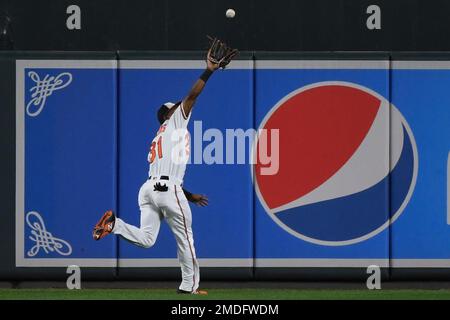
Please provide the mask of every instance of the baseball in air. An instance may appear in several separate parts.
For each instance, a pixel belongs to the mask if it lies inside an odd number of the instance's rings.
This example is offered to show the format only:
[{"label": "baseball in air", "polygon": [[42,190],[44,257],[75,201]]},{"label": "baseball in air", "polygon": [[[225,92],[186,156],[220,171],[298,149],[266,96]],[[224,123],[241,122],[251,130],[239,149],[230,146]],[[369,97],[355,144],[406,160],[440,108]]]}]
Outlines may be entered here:
[{"label": "baseball in air", "polygon": [[226,17],[231,19],[232,18],[236,17],[235,16],[235,10],[231,9],[228,9],[226,12]]}]

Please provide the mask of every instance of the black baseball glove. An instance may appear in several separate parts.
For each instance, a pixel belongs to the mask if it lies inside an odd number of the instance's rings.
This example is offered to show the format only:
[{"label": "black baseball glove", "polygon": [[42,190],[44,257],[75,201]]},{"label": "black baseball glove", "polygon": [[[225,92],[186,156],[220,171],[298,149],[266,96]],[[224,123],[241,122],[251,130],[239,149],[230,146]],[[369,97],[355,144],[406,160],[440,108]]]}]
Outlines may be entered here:
[{"label": "black baseball glove", "polygon": [[207,59],[214,64],[218,64],[220,68],[224,69],[238,53],[238,49],[233,49],[226,44],[222,41],[216,38],[209,37],[207,38],[211,41],[210,46],[208,53]]}]

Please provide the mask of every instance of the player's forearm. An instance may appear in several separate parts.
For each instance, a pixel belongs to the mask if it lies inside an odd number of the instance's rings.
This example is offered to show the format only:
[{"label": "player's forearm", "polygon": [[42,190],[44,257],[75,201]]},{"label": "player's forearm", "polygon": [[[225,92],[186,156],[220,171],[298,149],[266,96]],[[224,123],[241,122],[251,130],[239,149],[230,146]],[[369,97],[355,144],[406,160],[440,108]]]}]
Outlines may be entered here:
[{"label": "player's forearm", "polygon": [[191,202],[192,197],[192,193],[191,193],[185,189],[183,187],[182,189],[185,195],[189,202],[190,200]]},{"label": "player's forearm", "polygon": [[[188,100],[195,100],[200,94],[203,90],[205,86],[206,82],[211,74],[213,73],[211,71],[210,73],[205,71],[200,78],[196,81],[194,85],[188,94],[187,97]],[[207,76],[203,76],[206,72]]]},{"label": "player's forearm", "polygon": [[196,82],[186,97],[183,102],[184,110],[184,111],[187,116],[190,112],[197,98],[203,90],[207,81],[214,71],[207,68]]}]

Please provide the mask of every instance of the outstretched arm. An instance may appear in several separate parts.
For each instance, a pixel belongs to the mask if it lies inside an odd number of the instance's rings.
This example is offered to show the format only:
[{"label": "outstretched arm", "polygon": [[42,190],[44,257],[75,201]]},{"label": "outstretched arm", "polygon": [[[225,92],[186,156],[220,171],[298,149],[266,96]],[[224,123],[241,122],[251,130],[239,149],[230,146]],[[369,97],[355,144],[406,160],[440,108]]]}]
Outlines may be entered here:
[{"label": "outstretched arm", "polygon": [[220,67],[225,68],[236,55],[237,55],[238,51],[237,49],[233,49],[229,47],[223,42],[215,38],[210,38],[212,41],[210,48],[208,51],[206,59],[206,69],[200,77],[196,82],[188,94],[183,100],[183,107],[184,115],[187,117],[190,113],[197,98],[199,96],[212,73]]},{"label": "outstretched arm", "polygon": [[197,98],[200,94],[204,88],[207,81],[214,71],[219,68],[219,63],[214,63],[209,60],[209,56],[211,51],[210,49],[208,53],[207,63],[207,67],[200,77],[196,82],[188,94],[183,100],[183,105],[182,103],[184,114],[188,117]]},{"label": "outstretched arm", "polygon": [[190,192],[183,188],[183,191],[188,201],[192,202],[199,206],[201,206],[203,207],[208,205],[208,199],[205,195],[195,194],[190,193]]}]

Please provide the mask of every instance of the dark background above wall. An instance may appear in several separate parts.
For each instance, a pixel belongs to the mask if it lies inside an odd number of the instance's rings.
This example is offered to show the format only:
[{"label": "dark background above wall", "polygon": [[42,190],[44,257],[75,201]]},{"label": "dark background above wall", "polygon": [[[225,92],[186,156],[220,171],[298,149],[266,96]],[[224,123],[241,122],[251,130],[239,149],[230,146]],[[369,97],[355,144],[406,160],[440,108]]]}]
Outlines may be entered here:
[{"label": "dark background above wall", "polygon": [[[445,0],[280,0],[276,1],[260,0],[198,0],[192,1],[170,0],[0,0],[0,14],[6,14],[11,18],[10,32],[16,50],[200,50],[206,46],[205,34],[218,35],[242,50],[299,51],[364,51],[369,50],[392,51],[450,51],[450,25],[447,20],[450,13],[450,2]],[[66,26],[66,20],[71,15],[66,13],[68,6],[76,4],[81,8],[81,30],[69,30]],[[370,5],[378,5],[381,11],[381,29],[369,30],[365,24],[370,15],[366,11]],[[230,20],[224,16],[227,8],[236,9],[236,17]]]}]

